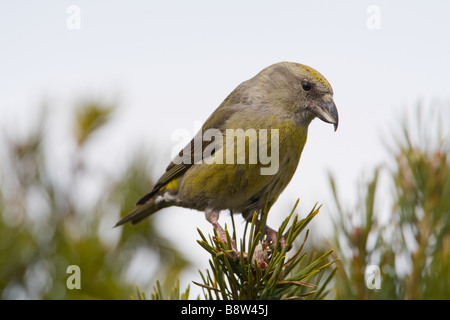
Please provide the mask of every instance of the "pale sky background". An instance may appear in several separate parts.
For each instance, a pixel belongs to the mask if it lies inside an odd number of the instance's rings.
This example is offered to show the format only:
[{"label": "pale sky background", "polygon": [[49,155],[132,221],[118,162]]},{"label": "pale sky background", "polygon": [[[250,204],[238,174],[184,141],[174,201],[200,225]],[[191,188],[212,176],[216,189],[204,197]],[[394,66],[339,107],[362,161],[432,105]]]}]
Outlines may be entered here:
[{"label": "pale sky background", "polygon": [[[292,181],[273,208],[268,222],[276,227],[300,196],[301,200],[299,212],[306,215],[316,202],[323,204],[319,217],[312,222],[313,227],[326,232],[333,205],[327,174],[331,172],[335,175],[340,193],[350,206],[355,200],[357,182],[369,178],[372,167],[387,160],[389,156],[381,141],[381,134],[393,126],[400,116],[413,111],[419,99],[426,105],[436,101],[450,101],[450,1],[442,1],[198,1],[0,1],[0,126],[26,132],[27,125],[33,122],[44,103],[49,106],[63,133],[54,139],[55,174],[64,169],[63,158],[69,148],[64,142],[64,133],[70,120],[68,114],[80,97],[102,97],[105,101],[117,102],[120,108],[111,125],[98,136],[105,144],[89,151],[93,161],[109,172],[120,171],[136,148],[143,148],[153,155],[155,177],[161,175],[170,160],[171,147],[178,142],[171,140],[172,131],[183,128],[194,133],[194,121],[203,122],[235,87],[271,64],[282,61],[292,61],[309,65],[323,74],[333,87],[340,120],[337,132],[330,125],[318,120],[313,121],[299,167]],[[182,280],[182,286],[199,279],[196,269],[206,269],[208,257],[197,243],[197,226],[207,233],[213,230],[201,214],[190,210],[170,208],[153,216],[163,231],[196,265],[192,273],[187,273]],[[69,30],[66,25],[68,17],[67,8],[73,4],[81,9],[81,30]],[[380,8],[380,29],[371,30],[366,25],[372,14],[366,11],[371,4]],[[143,259],[144,263],[152,264],[151,259]]]}]

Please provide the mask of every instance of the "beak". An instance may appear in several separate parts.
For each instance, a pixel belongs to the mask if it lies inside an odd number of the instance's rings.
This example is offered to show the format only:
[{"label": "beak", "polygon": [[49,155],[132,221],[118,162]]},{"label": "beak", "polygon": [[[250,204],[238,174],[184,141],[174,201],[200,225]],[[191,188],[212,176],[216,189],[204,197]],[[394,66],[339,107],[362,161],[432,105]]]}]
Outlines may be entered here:
[{"label": "beak", "polygon": [[329,123],[334,124],[334,131],[336,131],[338,126],[338,112],[335,104],[331,97],[327,99],[324,99],[322,103],[320,105],[316,105],[313,110],[316,116],[323,121]]}]

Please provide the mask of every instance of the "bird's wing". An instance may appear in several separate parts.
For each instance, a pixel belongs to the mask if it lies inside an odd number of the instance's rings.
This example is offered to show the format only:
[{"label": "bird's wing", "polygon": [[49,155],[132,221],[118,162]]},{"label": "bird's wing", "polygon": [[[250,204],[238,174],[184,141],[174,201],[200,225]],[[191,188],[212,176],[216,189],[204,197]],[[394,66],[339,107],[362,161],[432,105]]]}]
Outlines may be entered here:
[{"label": "bird's wing", "polygon": [[[227,104],[227,98],[218,109],[207,119],[202,128],[190,142],[180,151],[179,155],[181,159],[186,152],[190,153],[190,161],[184,161],[180,163],[180,161],[172,161],[167,168],[165,173],[162,175],[153,188],[152,191],[139,200],[135,205],[143,205],[150,199],[163,187],[171,181],[184,173],[194,164],[196,159],[202,159],[203,152],[207,146],[214,142],[214,140],[210,141],[204,141],[202,137],[204,132],[209,129],[219,129],[222,133],[225,129],[224,124],[232,115],[235,111],[234,107]],[[197,139],[202,143],[193,143]]]}]

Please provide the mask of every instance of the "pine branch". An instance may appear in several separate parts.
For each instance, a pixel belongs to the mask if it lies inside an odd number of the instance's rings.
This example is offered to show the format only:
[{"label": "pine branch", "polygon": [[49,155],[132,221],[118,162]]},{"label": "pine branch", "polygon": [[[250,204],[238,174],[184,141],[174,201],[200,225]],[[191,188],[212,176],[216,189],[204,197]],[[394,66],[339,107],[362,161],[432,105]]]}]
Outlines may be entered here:
[{"label": "pine branch", "polygon": [[[245,226],[243,239],[239,241],[239,256],[235,253],[231,245],[231,238],[238,244],[233,220],[233,239],[226,229],[227,239],[226,243],[220,240],[216,233],[207,239],[202,232],[198,230],[201,239],[197,242],[211,255],[210,264],[210,269],[204,273],[200,272],[203,283],[193,282],[202,288],[205,299],[241,300],[250,299],[300,299],[312,294],[316,298],[324,298],[328,292],[325,287],[334,275],[334,270],[329,272],[323,283],[319,283],[325,273],[335,261],[329,261],[329,257],[333,250],[328,251],[316,259],[309,257],[307,252],[302,253],[309,231],[307,230],[300,248],[287,260],[287,254],[290,248],[294,248],[294,243],[301,233],[318,212],[320,208],[313,208],[306,218],[299,220],[298,215],[294,213],[298,204],[298,200],[291,213],[283,222],[278,229],[278,236],[275,244],[264,237],[265,218],[258,222],[255,215],[251,223]],[[281,234],[284,234],[285,246],[280,245]]]}]

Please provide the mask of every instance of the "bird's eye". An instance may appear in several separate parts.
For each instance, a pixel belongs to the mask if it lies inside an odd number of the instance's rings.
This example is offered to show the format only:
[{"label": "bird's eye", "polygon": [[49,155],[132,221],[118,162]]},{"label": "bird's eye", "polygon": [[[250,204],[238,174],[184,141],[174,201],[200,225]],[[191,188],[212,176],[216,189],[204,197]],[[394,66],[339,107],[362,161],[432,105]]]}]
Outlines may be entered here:
[{"label": "bird's eye", "polygon": [[302,83],[302,87],[304,91],[310,91],[312,87],[311,83],[307,81],[303,81]]}]

